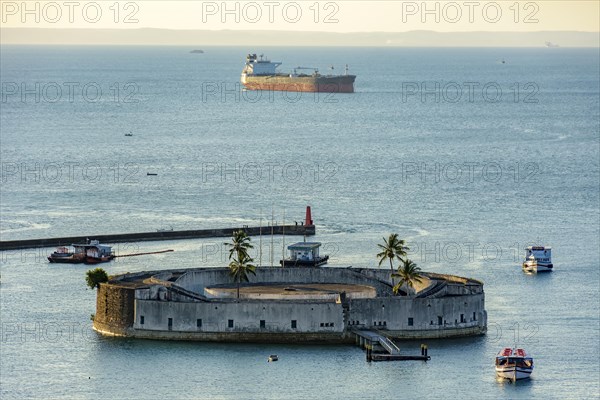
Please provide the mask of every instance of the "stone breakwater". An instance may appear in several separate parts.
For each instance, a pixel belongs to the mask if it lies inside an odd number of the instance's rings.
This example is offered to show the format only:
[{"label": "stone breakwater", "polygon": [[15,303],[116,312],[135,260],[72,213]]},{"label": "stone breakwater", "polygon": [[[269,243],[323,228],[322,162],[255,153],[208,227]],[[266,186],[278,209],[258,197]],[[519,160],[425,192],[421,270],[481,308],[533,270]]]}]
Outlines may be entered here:
[{"label": "stone breakwater", "polygon": [[260,234],[267,236],[271,234],[271,232],[275,235],[302,235],[311,236],[315,234],[315,225],[306,225],[296,224],[294,225],[280,225],[257,227],[242,227],[215,229],[168,231],[162,231],[116,234],[96,235],[61,237],[51,238],[29,239],[6,241],[0,241],[0,251],[44,247],[64,246],[76,243],[85,243],[90,239],[94,239],[104,243],[123,243],[143,241],[156,241],[224,237],[231,237],[234,231],[243,230],[250,236],[256,236]]},{"label": "stone breakwater", "polygon": [[[425,272],[421,283],[415,285],[416,292],[409,296],[394,296],[389,271],[363,268],[299,268],[259,267],[249,283],[242,285],[238,300],[227,268],[203,268],[146,272],[115,276],[107,283],[101,284],[98,290],[94,329],[106,335],[157,339],[250,342],[338,342],[354,343],[354,330],[375,330],[388,337],[410,339],[458,337],[485,334],[487,325],[483,284],[473,279]],[[263,300],[260,296],[262,292],[269,294]]]}]

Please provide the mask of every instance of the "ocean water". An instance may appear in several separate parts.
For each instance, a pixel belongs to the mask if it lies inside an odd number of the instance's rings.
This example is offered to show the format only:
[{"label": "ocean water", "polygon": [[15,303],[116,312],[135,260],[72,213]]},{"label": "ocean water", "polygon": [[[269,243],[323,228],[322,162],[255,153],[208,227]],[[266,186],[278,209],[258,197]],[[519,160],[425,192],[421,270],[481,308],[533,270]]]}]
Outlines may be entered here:
[{"label": "ocean water", "polygon": [[[7,46],[0,48],[2,95],[0,118],[1,167],[0,234],[2,240],[58,236],[150,231],[161,228],[192,229],[302,221],[306,204],[312,206],[317,233],[332,266],[376,266],[377,243],[394,231],[409,242],[409,256],[424,270],[473,277],[484,281],[489,333],[482,337],[428,341],[431,362],[367,363],[359,347],[190,343],[103,338],[91,330],[90,314],[95,310],[95,292],[85,288],[85,266],[48,264],[45,258],[52,248],[2,252],[0,267],[0,396],[4,398],[288,398],[566,398],[599,398],[599,352],[600,104],[598,49],[533,49],[205,48],[205,54],[192,54],[184,47],[63,47]],[[343,71],[345,63],[357,77],[354,94],[291,94],[242,91],[238,83],[245,54],[262,51],[288,70],[298,65]],[[172,249],[173,253],[120,259],[102,266],[111,274],[153,269],[227,265],[221,239],[115,244],[117,254]],[[515,384],[496,381],[493,360],[499,348],[516,344],[534,354],[536,365],[532,380]],[[536,276],[520,272],[525,245],[552,245],[555,272]],[[280,258],[284,244],[303,238],[254,238],[256,259],[267,265]],[[418,353],[420,340],[399,343],[404,353]],[[278,363],[266,363],[268,354],[279,354]]]}]

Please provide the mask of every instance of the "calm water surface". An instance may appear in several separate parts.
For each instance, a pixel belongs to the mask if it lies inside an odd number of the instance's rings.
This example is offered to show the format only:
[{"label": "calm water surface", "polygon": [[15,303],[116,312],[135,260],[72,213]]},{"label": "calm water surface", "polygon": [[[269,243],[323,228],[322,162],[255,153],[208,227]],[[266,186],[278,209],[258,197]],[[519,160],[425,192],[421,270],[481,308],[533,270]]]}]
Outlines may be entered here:
[{"label": "calm water surface", "polygon": [[[1,339],[0,394],[2,398],[327,398],[575,398],[599,398],[599,348],[599,157],[600,81],[597,49],[284,49],[207,48],[201,56],[179,47],[3,47],[1,48],[3,95],[0,114],[2,174],[0,233],[2,240],[70,235],[150,231],[161,228],[187,229],[253,225],[271,220],[301,221],[306,204],[312,205],[319,240],[331,257],[331,266],[376,266],[376,245],[384,235],[396,231],[410,243],[410,257],[424,270],[468,276],[484,280],[490,332],[482,337],[428,342],[431,362],[366,363],[364,354],[358,347],[189,343],[102,338],[91,330],[90,314],[95,310],[95,293],[84,286],[85,266],[49,265],[44,258],[52,249],[2,252],[0,296]],[[309,64],[325,71],[332,63],[339,72],[347,62],[357,77],[355,95],[294,94],[242,92],[237,85],[244,57],[249,51],[264,51],[287,68]],[[220,240],[116,244],[117,253],[174,249],[174,253],[122,259],[104,266],[111,274],[153,269],[227,265]],[[534,354],[536,366],[532,380],[513,384],[496,381],[492,363],[497,350],[516,343]],[[543,276],[525,275],[519,269],[524,247],[533,243],[553,246],[555,272]],[[271,238],[265,237],[254,257],[269,266]],[[418,353],[419,341],[400,343],[405,353]],[[273,254],[278,261],[283,243],[275,237]],[[265,362],[271,353],[280,355],[277,363]],[[22,87],[37,91],[40,95],[20,93]],[[73,99],[66,91],[74,86]]]}]

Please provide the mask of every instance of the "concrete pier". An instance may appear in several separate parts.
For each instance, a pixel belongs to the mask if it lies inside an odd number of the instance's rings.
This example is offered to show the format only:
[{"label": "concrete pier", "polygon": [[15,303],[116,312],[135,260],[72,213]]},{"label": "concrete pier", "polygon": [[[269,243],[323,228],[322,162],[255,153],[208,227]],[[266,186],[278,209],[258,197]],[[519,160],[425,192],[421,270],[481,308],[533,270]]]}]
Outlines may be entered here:
[{"label": "concrete pier", "polygon": [[395,361],[416,360],[427,361],[432,358],[427,354],[427,345],[421,345],[421,355],[400,355],[400,348],[380,331],[364,330],[351,330],[355,336],[357,345],[366,350],[367,361]]},{"label": "concrete pier", "polygon": [[175,240],[204,238],[231,237],[234,231],[243,230],[250,236],[258,236],[262,231],[262,235],[267,236],[271,235],[271,232],[276,235],[281,235],[283,234],[291,236],[297,235],[304,236],[310,236],[315,235],[315,225],[308,225],[296,224],[294,225],[281,225],[257,227],[239,227],[216,229],[169,231],[161,231],[119,234],[93,235],[47,238],[4,241],[0,241],[0,251],[7,250],[14,250],[41,247],[50,247],[70,245],[74,243],[84,243],[89,239],[99,240],[102,243],[123,243],[143,241],[154,241]]}]

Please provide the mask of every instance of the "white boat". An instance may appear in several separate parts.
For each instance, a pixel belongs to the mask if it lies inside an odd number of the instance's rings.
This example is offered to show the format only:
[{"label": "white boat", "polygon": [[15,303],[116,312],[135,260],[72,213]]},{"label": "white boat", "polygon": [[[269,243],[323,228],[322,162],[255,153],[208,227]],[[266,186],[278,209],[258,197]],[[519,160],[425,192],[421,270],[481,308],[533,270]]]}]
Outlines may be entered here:
[{"label": "white boat", "polygon": [[274,354],[273,354],[268,357],[268,362],[273,362],[278,361],[278,356]]},{"label": "white boat", "polygon": [[551,259],[551,247],[539,246],[530,246],[525,249],[526,251],[526,258],[522,265],[524,271],[531,272],[545,272],[553,270],[553,265]]},{"label": "white boat", "polygon": [[315,267],[323,265],[327,263],[329,256],[327,255],[320,256],[319,254],[320,242],[300,242],[287,246],[291,257],[280,260],[280,264],[285,267],[290,266],[308,266]]},{"label": "white boat", "polygon": [[498,377],[512,380],[513,381],[531,378],[530,377],[534,368],[533,359],[524,349],[516,348],[505,348],[500,351],[496,357],[495,369]]}]

